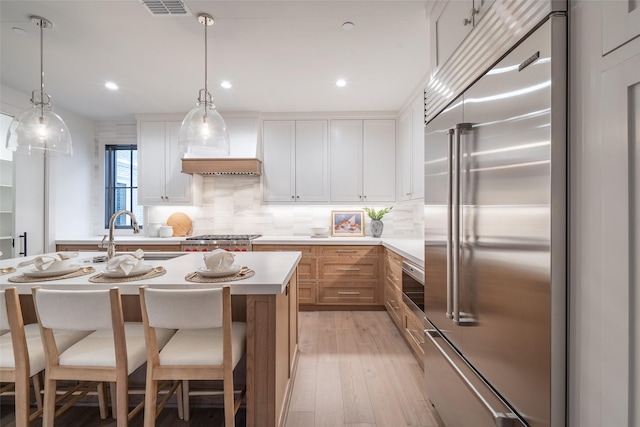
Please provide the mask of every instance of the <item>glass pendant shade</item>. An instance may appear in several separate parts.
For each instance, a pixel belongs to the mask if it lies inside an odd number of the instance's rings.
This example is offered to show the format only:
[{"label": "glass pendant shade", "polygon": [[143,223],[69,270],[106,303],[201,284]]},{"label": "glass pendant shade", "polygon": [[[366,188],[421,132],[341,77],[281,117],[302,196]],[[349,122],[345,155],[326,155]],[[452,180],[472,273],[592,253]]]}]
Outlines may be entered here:
[{"label": "glass pendant shade", "polygon": [[43,29],[52,27],[52,23],[46,19],[38,16],[31,16],[31,20],[40,28],[40,90],[33,90],[31,99],[32,107],[15,117],[9,127],[6,142],[6,147],[11,150],[31,154],[43,154],[48,153],[54,156],[72,156],[72,142],[70,133],[65,123],[57,114],[52,111],[51,97],[44,92],[43,40]]},{"label": "glass pendant shade", "polygon": [[207,27],[212,26],[215,21],[211,15],[200,13],[197,20],[204,26],[205,44],[205,74],[205,87],[199,91],[198,106],[189,112],[185,117],[182,123],[179,135],[179,143],[184,157],[209,158],[230,156],[230,145],[227,127],[223,119],[216,110],[210,92],[208,91],[207,72]]},{"label": "glass pendant shade", "polygon": [[53,156],[68,156],[72,155],[72,143],[70,133],[65,123],[56,113],[52,111],[50,104],[40,105],[36,102],[32,107],[15,117],[10,125],[7,137],[6,146],[8,149],[29,154],[39,154],[43,155],[46,152]]},{"label": "glass pendant shade", "polygon": [[211,101],[206,99],[211,96],[207,92],[204,99],[201,97],[196,108],[190,111],[185,117],[181,126],[179,138],[185,157],[225,157],[230,155],[230,145],[227,127],[223,119],[217,111]]}]

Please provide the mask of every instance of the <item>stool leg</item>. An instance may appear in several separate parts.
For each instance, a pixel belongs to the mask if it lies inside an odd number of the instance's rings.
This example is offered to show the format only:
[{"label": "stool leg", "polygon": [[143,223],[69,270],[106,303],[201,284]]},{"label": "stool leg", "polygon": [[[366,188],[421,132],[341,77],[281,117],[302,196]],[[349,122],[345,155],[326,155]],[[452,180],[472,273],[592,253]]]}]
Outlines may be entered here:
[{"label": "stool leg", "polygon": [[110,382],[109,385],[110,398],[111,406],[112,416],[115,420],[117,417],[117,412],[116,383],[114,382]]},{"label": "stool leg", "polygon": [[[29,426],[30,398],[30,384],[28,374],[25,374],[15,378],[16,382],[14,384],[15,390],[15,420],[16,426]],[[17,371],[16,374],[20,374]]]},{"label": "stool leg", "polygon": [[184,420],[184,414],[183,407],[184,409],[183,398],[183,390],[182,383],[180,380],[177,388],[176,391],[176,396],[178,411],[178,415],[180,419]]},{"label": "stool leg", "polygon": [[108,406],[106,397],[106,384],[103,382],[99,382],[97,386],[98,401],[99,405],[100,413],[100,418],[105,420],[108,416]]},{"label": "stool leg", "polygon": [[41,373],[36,373],[32,378],[34,387],[35,397],[37,408],[38,409],[42,409],[43,402],[42,395],[42,390]]},{"label": "stool leg", "polygon": [[182,393],[183,403],[183,409],[184,419],[185,421],[189,421],[190,417],[189,398],[189,381],[187,380],[183,380],[182,383],[182,387],[183,395]]},{"label": "stool leg", "polygon": [[157,399],[157,392],[158,382],[153,379],[153,373],[151,367],[147,370],[147,374],[145,392],[144,424],[144,427],[155,427],[156,413],[157,409],[156,405]]},{"label": "stool leg", "polygon": [[55,411],[57,382],[55,379],[49,379],[47,374],[45,374],[45,387],[43,407],[43,427],[53,427],[54,425]]}]

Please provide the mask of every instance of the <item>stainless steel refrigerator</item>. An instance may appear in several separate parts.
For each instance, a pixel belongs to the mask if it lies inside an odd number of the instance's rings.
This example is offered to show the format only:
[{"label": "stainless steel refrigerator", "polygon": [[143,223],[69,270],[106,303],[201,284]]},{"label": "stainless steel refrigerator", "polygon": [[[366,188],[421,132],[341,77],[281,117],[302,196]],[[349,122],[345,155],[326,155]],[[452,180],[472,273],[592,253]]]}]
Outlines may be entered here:
[{"label": "stainless steel refrigerator", "polygon": [[566,17],[561,14],[551,16],[426,125],[425,136],[425,313],[428,320],[425,348],[425,378],[428,395],[447,427],[517,426],[565,426],[566,304],[567,119],[566,92],[567,56]]}]

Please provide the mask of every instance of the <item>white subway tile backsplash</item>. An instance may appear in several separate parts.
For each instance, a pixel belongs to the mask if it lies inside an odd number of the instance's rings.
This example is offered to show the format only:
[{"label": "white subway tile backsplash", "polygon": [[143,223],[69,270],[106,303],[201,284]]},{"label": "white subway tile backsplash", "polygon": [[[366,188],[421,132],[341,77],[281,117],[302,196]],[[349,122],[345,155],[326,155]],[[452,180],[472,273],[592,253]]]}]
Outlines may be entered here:
[{"label": "white subway tile backsplash", "polygon": [[[286,235],[310,235],[310,227],[319,226],[330,226],[331,210],[359,209],[365,205],[271,205],[262,203],[260,177],[256,176],[210,176],[204,177],[202,187],[203,194],[201,206],[194,207],[190,206],[148,206],[146,216],[148,222],[165,222],[172,213],[179,211],[187,213],[193,221],[194,234],[237,234],[254,233],[271,236]],[[383,218],[384,226],[383,236],[399,238],[423,238],[423,205],[421,200],[414,203],[393,204],[393,210]],[[365,216],[365,234],[369,235],[369,218]],[[378,209],[389,204],[373,206]]]}]

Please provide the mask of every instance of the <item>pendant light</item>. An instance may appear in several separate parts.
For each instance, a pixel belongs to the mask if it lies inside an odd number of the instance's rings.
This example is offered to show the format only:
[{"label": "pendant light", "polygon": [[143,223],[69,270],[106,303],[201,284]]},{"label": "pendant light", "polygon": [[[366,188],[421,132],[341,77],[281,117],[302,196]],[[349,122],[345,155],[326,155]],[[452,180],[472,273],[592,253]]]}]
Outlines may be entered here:
[{"label": "pendant light", "polygon": [[219,157],[230,156],[230,146],[227,126],[213,104],[212,97],[208,90],[207,75],[207,28],[215,23],[213,17],[207,14],[200,13],[197,20],[204,26],[205,42],[205,87],[199,91],[197,107],[192,110],[187,114],[182,123],[179,136],[180,145],[186,157]]},{"label": "pendant light", "polygon": [[66,156],[72,155],[72,143],[70,133],[65,123],[57,114],[52,111],[51,98],[44,90],[43,45],[43,33],[45,28],[52,28],[53,24],[47,19],[37,16],[31,16],[31,20],[40,28],[40,90],[32,91],[31,101],[33,106],[29,109],[16,116],[10,125],[7,136],[6,147],[11,150],[28,153],[28,154],[37,153],[44,155],[45,151],[51,155]]}]

